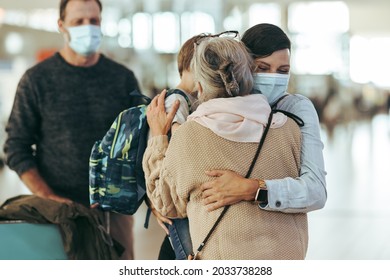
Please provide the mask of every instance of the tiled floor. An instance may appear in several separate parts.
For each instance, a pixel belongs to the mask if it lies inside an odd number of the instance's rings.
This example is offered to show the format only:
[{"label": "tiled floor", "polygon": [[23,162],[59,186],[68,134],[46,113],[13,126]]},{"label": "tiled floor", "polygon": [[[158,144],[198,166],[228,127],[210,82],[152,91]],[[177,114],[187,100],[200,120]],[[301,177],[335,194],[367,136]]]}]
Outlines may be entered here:
[{"label": "tiled floor", "polygon": [[390,168],[390,117],[385,115],[378,115],[372,121],[360,122],[337,127],[333,139],[325,139],[325,162],[327,170],[328,200],[324,209],[309,214],[310,240],[307,259],[346,259],[377,260],[383,259],[390,260],[390,244],[388,240],[390,235],[390,178],[389,174]]},{"label": "tiled floor", "polygon": [[[363,121],[337,126],[332,140],[323,132],[323,140],[325,145],[324,154],[327,172],[328,200],[324,209],[309,214],[309,232],[310,236],[307,260],[342,260],[346,259],[375,260],[385,259],[390,261],[390,242],[388,241],[390,234],[390,174],[390,117],[386,115],[378,115],[371,121]],[[135,247],[137,259],[156,259],[164,234],[152,216],[148,230],[143,227],[145,216],[145,207],[142,207],[135,216]],[[1,186],[0,191],[0,204],[6,198],[27,191],[20,183],[14,173],[5,168],[0,173]]]}]

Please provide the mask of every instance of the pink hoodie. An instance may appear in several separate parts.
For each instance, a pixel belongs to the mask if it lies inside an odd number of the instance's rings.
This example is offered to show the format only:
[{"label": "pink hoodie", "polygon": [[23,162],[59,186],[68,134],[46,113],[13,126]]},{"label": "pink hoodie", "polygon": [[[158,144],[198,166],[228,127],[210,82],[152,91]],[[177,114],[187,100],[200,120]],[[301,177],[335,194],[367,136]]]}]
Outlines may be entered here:
[{"label": "pink hoodie", "polygon": [[[188,116],[187,120],[193,120],[210,129],[219,136],[232,141],[239,142],[259,142],[262,134],[267,123],[271,109],[265,96],[261,94],[251,94],[251,95],[227,98],[217,98],[209,100],[199,105],[195,112]],[[271,128],[277,128],[283,126],[288,119],[283,113],[275,113],[272,120]]]}]

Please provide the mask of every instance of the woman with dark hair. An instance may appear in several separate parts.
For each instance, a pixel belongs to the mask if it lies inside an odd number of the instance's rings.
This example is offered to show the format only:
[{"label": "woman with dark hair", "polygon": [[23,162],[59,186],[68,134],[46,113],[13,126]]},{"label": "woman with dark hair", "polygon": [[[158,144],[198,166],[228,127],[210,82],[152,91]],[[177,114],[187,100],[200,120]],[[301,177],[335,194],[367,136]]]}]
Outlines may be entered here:
[{"label": "woman with dark hair", "polygon": [[272,55],[275,51],[289,49],[287,50],[291,51],[291,41],[281,28],[275,25],[266,23],[262,23],[254,26],[246,31],[243,36],[242,41],[251,52],[254,58],[259,57],[266,57]]},{"label": "woman with dark hair", "polygon": [[283,30],[273,24],[263,24],[254,25],[243,34],[242,41],[250,51],[257,67],[253,76],[255,89],[267,97],[269,103],[274,109],[283,110],[298,116],[303,122],[301,129],[302,138],[301,157],[301,167],[299,176],[274,179],[264,177],[255,179],[247,179],[229,170],[218,170],[206,171],[207,175],[214,177],[214,180],[205,183],[201,186],[204,206],[205,204],[210,212],[226,205],[230,205],[242,201],[258,201],[260,209],[264,210],[291,213],[305,213],[323,208],[327,198],[323,153],[323,144],[320,138],[320,128],[318,116],[312,102],[307,98],[298,94],[290,94],[286,92],[288,86],[290,67],[290,58],[291,42]]}]

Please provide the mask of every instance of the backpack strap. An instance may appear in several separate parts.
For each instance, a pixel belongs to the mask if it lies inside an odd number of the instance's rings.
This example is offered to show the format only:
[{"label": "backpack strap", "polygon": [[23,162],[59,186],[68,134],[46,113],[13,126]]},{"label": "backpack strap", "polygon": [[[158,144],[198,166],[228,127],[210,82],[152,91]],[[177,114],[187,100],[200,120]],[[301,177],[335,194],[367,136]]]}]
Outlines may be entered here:
[{"label": "backpack strap", "polygon": [[178,94],[184,97],[188,105],[189,111],[191,111],[191,103],[186,93],[185,94],[182,90],[175,88],[173,89],[167,89],[167,92],[165,98],[173,94]]},{"label": "backpack strap", "polygon": [[290,94],[286,94],[284,95],[277,99],[277,100],[271,107],[271,109],[276,109],[277,106],[279,102],[288,96]]},{"label": "backpack strap", "polygon": [[148,229],[149,225],[150,217],[152,212],[150,207],[148,205],[146,215],[144,223],[144,228],[147,229]]},{"label": "backpack strap", "polygon": [[136,89],[129,93],[129,95],[133,100],[133,105],[129,107],[132,107],[140,105],[147,105],[151,102],[151,98],[147,96],[142,94],[138,89]]}]

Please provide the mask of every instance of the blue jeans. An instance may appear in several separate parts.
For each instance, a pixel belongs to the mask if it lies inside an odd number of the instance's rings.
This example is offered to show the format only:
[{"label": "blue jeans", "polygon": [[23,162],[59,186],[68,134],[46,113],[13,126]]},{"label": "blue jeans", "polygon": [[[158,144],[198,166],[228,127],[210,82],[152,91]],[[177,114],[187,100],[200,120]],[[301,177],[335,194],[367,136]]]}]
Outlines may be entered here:
[{"label": "blue jeans", "polygon": [[174,249],[175,255],[177,260],[187,260],[188,255],[193,252],[192,247],[192,243],[189,230],[189,223],[187,218],[182,219],[172,219],[172,225],[168,225],[169,235],[173,249]]}]

